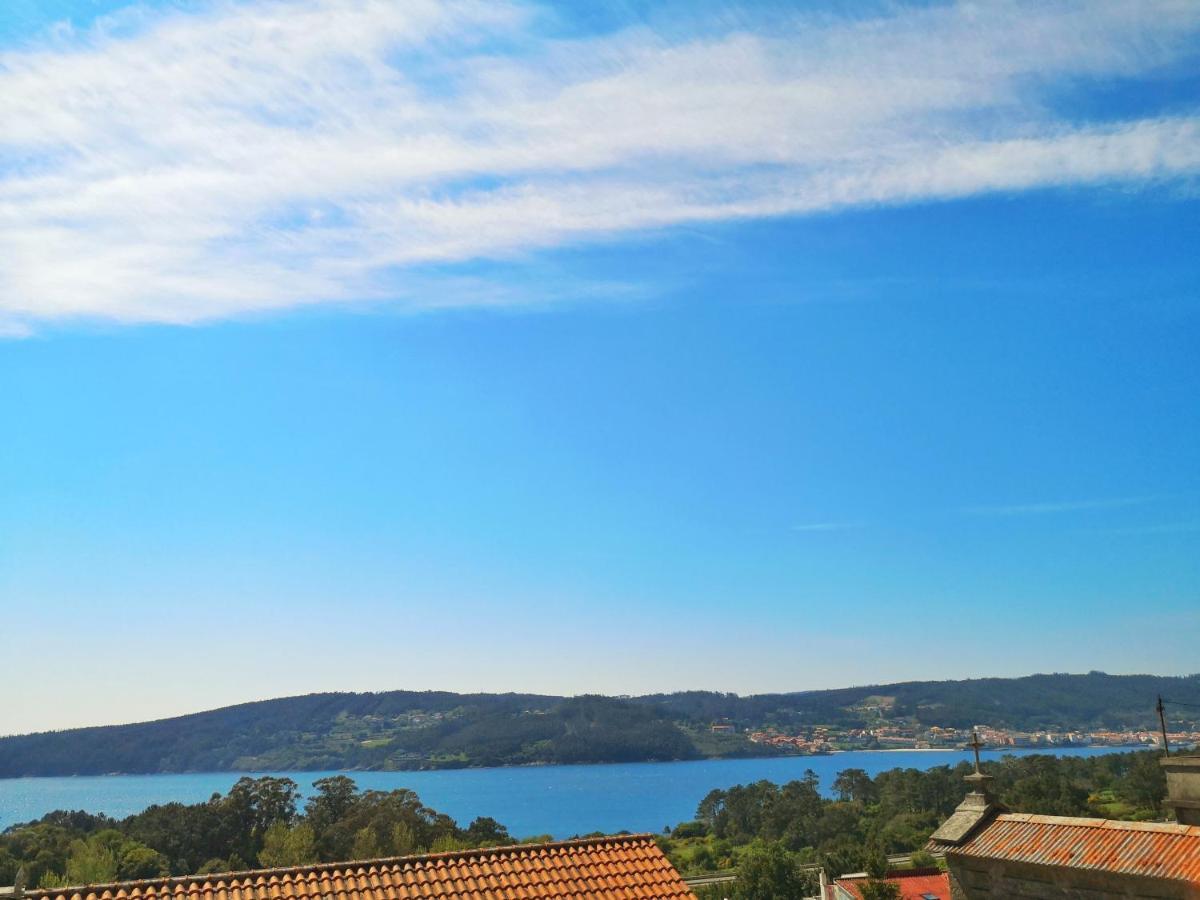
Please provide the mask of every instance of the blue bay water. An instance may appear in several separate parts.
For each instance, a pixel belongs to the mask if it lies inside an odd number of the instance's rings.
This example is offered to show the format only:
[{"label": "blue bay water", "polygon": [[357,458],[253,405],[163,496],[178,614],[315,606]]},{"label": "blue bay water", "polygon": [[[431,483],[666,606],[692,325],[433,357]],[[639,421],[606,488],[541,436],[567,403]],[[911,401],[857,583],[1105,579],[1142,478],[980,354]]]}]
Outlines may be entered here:
[{"label": "blue bay water", "polygon": [[[711,790],[764,779],[779,783],[802,778],[806,769],[815,770],[826,793],[839,771],[859,767],[873,775],[892,768],[927,768],[955,764],[971,757],[962,751],[856,751],[824,756],[653,763],[472,769],[423,772],[345,772],[365,789],[411,788],[428,805],[465,823],[478,816],[490,816],[507,826],[514,836],[549,834],[559,839],[595,831],[656,831],[692,818],[701,799]],[[215,792],[224,793],[243,773],[207,773],[0,779],[0,828],[35,819],[54,809],[80,809],[122,818],[156,803],[205,801]],[[312,792],[312,782],[334,772],[273,772],[294,779],[306,795]],[[1054,751],[1058,755],[1085,756],[1127,751],[1132,748],[1066,748]],[[996,750],[981,754],[990,760],[1004,755]]]}]

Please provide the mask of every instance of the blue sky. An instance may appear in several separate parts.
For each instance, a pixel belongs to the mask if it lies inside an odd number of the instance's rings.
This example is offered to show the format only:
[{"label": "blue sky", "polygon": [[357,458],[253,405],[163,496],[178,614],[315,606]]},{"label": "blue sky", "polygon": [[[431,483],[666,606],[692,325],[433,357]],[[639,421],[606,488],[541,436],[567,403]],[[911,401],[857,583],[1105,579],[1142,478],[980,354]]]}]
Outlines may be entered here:
[{"label": "blue sky", "polygon": [[762,692],[908,679],[1057,671],[1192,672],[1200,633],[1200,366],[1198,7],[1192,3],[815,6],[615,4],[582,16],[569,5],[206,2],[142,6],[79,1],[7,4],[0,21],[0,591],[9,636],[26,659],[0,719],[0,733],[138,719],[313,690],[413,688],[628,693],[693,688]]}]

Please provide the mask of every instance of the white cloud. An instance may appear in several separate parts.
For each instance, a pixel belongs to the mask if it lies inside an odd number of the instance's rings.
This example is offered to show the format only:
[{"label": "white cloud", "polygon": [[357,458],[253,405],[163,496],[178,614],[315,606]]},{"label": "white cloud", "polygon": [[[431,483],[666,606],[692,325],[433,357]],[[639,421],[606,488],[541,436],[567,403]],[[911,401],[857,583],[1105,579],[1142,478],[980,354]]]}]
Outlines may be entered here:
[{"label": "white cloud", "polygon": [[[1158,73],[1195,52],[1200,3],[1002,3],[911,9],[872,19],[801,17],[760,27],[749,14],[733,29],[671,40],[642,27],[574,41],[542,37],[536,10],[498,2],[313,0],[306,2],[217,3],[199,12],[141,13],[84,34],[57,32],[38,47],[0,54],[0,319],[10,331],[30,322],[82,315],[126,321],[189,322],[310,303],[391,297],[408,306],[435,305],[413,289],[430,281],[421,268],[498,257],[684,223],[794,214],[1059,185],[1167,181],[1200,172],[1200,114],[1100,123],[1068,120],[1053,112],[1052,91],[1081,80]],[[493,305],[504,291],[482,291],[479,302]]]}]

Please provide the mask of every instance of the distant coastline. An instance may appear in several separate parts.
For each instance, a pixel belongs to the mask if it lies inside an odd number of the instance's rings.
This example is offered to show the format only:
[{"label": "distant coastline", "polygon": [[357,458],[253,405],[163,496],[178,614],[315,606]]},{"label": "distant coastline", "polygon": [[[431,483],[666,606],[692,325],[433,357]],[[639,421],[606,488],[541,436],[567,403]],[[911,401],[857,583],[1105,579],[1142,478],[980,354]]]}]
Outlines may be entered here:
[{"label": "distant coastline", "polygon": [[[985,744],[1004,752],[1058,752],[1062,746],[1151,746],[1159,741],[1153,697],[1200,695],[1200,677],[1114,676],[1094,672],[1083,675],[1038,675],[1009,679],[903,683],[754,696],[701,691],[623,697],[394,691],[378,693],[324,693],[254,702],[162,720],[0,738],[0,778],[73,775],[307,771],[407,772],[587,764],[818,756],[846,751],[911,752],[958,751],[977,730]],[[1182,708],[1175,713],[1170,741],[1182,745],[1200,739],[1200,723]]]},{"label": "distant coastline", "polygon": [[[609,767],[635,764],[684,764],[729,761],[771,760],[776,761],[813,759],[860,754],[970,754],[970,747],[901,748],[863,748],[833,749],[817,753],[783,753],[767,756],[749,754],[702,758],[579,762],[566,763],[539,761],[493,765],[417,766],[406,768],[293,768],[289,769],[265,768],[248,768],[144,771],[89,773],[0,775],[0,781],[68,779],[114,779],[201,776],[222,777],[235,776],[256,777],[286,774],[323,774],[333,772],[341,774],[397,775],[537,769]],[[1025,755],[1060,755],[1080,752],[1113,753],[1156,749],[1141,744],[1121,745],[1117,744],[1095,745],[1075,745],[1031,747],[999,746],[985,746],[980,749],[984,756]],[[1186,749],[1194,749],[1196,745],[1181,745]]]}]

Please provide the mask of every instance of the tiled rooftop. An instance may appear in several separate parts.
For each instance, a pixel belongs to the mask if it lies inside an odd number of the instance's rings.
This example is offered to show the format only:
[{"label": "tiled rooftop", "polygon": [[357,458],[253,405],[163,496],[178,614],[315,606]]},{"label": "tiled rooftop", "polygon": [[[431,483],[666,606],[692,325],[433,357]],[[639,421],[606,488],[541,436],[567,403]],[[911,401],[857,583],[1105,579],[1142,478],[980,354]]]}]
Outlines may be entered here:
[{"label": "tiled rooftop", "polygon": [[[933,873],[923,869],[912,872],[891,872],[886,880],[900,887],[900,900],[950,900],[950,889],[948,875],[942,872]],[[852,896],[861,900],[862,895],[858,887],[866,878],[841,878],[833,882],[836,886]]]},{"label": "tiled rooftop", "polygon": [[670,900],[694,896],[650,836],[634,835],[344,863],[327,863],[291,868],[172,878],[27,892],[26,900],[319,900],[408,900],[415,897],[448,900],[578,900],[593,898],[606,900]]},{"label": "tiled rooftop", "polygon": [[1200,884],[1200,827],[1165,823],[1145,823],[1022,814],[1000,814],[961,846],[947,850],[947,854],[986,859],[995,859],[1185,881]]}]

